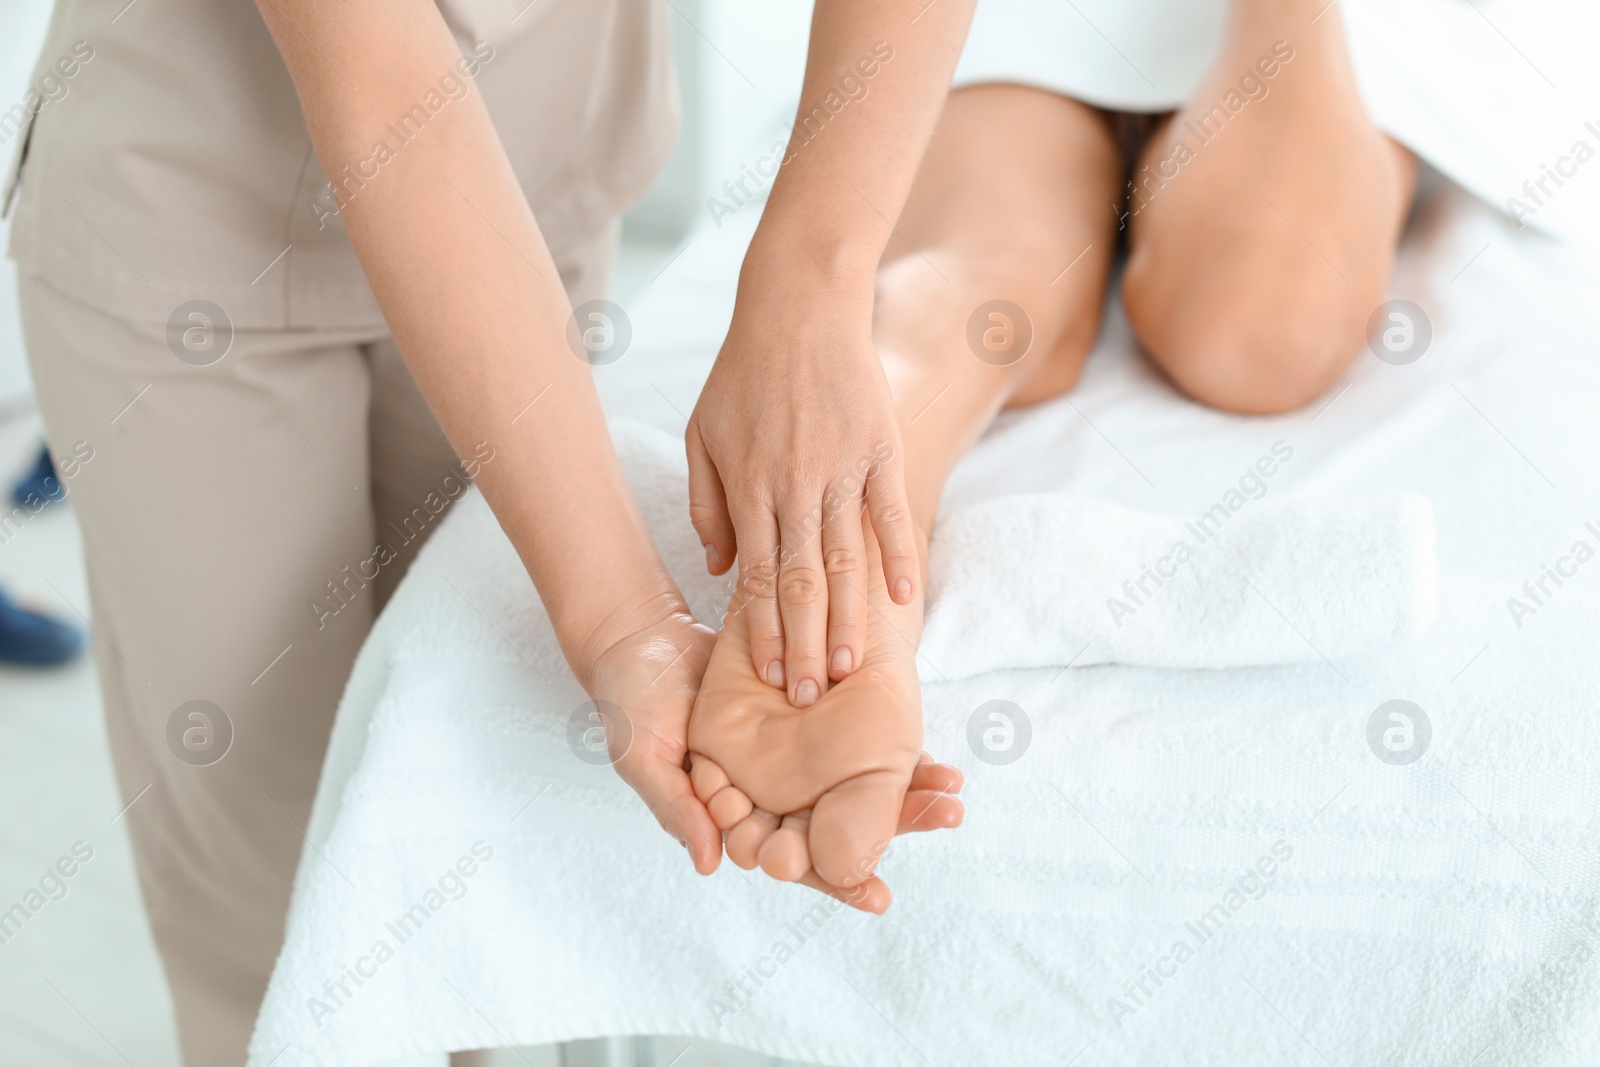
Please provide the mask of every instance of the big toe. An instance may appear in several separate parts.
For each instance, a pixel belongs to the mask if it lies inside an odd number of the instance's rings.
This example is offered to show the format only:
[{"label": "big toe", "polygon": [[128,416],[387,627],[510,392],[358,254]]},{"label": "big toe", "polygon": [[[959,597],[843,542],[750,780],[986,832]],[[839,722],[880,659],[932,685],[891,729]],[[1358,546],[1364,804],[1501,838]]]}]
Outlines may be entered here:
[{"label": "big toe", "polygon": [[819,798],[813,809],[808,838],[812,863],[818,874],[828,883],[845,888],[858,886],[872,875],[895,833],[909,780],[908,774],[882,770],[866,773],[842,782]]}]

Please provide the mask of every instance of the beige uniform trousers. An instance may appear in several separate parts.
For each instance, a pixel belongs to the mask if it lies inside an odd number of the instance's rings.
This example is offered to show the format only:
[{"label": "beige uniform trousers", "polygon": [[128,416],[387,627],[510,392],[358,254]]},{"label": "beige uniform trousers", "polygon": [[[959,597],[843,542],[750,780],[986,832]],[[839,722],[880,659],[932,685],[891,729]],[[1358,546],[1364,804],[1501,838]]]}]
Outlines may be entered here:
[{"label": "beige uniform trousers", "polygon": [[[113,751],[147,907],[173,992],[185,1061],[194,1067],[239,1065],[275,955],[332,717],[350,666],[375,613],[449,500],[464,491],[463,471],[429,414],[388,335],[306,128],[290,78],[255,5],[246,0],[59,0],[25,98],[0,112],[0,150],[13,161],[0,201],[13,206],[10,251],[21,273],[24,330],[46,425],[84,529],[96,644]],[[471,93],[479,93],[575,302],[601,296],[617,217],[649,187],[672,147],[675,111],[666,4],[658,0],[434,0],[461,53],[379,137],[394,151]],[[374,176],[360,162],[337,172],[346,195]]]},{"label": "beige uniform trousers", "polygon": [[[238,330],[221,360],[200,367],[175,356],[165,327],[120,319],[73,300],[33,276],[19,284],[25,338],[52,451],[79,464],[67,485],[83,530],[97,656],[112,750],[148,914],[174,996],[185,1063],[203,1067],[240,1064],[282,937],[289,895],[334,714],[357,649],[418,546],[444,516],[433,511],[464,490],[463,471],[389,338],[381,329]],[[555,252],[573,302],[603,296],[616,231],[615,225],[575,247]],[[380,541],[399,557],[378,563]]]}]

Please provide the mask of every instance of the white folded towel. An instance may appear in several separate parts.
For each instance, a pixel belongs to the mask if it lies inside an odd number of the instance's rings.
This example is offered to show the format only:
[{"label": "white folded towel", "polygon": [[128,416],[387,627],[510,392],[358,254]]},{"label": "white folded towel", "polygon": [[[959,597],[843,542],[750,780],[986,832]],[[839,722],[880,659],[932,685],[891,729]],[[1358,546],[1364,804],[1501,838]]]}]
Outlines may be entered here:
[{"label": "white folded towel", "polygon": [[1425,634],[1436,613],[1437,575],[1432,507],[1420,496],[1359,501],[1308,500],[1257,506],[1245,493],[1230,490],[1216,505],[1191,519],[1137,512],[1118,505],[1051,492],[1005,497],[969,507],[940,521],[931,547],[929,612],[922,649],[924,680],[961,678],[999,669],[1118,663],[1173,668],[1218,668],[1295,663],[1357,655]]},{"label": "white folded towel", "polygon": [[[1437,573],[1431,503],[1416,496],[1345,501],[1318,499],[1263,503],[1265,483],[1254,466],[1210,508],[1191,519],[1136,511],[1113,503],[1060,493],[1013,494],[969,506],[939,519],[930,548],[930,589],[918,671],[925,684],[1003,670],[1117,663],[1168,668],[1222,668],[1333,661],[1425,635],[1436,614]],[[642,509],[668,562],[696,574],[684,589],[703,618],[720,618],[732,583],[702,582],[701,549],[687,521],[687,467],[679,437],[621,419],[614,424],[616,443]]]}]

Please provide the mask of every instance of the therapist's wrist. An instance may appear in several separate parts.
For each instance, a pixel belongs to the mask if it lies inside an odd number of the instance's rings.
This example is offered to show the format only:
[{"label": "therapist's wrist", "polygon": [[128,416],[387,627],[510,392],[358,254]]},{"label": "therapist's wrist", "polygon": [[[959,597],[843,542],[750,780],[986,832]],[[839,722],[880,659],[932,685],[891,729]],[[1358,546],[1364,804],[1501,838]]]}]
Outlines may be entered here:
[{"label": "therapist's wrist", "polygon": [[661,628],[665,622],[691,616],[687,602],[669,574],[663,569],[657,573],[623,584],[610,580],[611,589],[600,591],[590,604],[599,608],[557,624],[558,635],[575,676],[585,691],[593,695],[597,666],[608,652],[637,635]]},{"label": "therapist's wrist", "polygon": [[[739,277],[733,321],[718,362],[740,353],[761,361],[782,357],[807,365],[852,356],[873,360],[871,342],[875,276],[852,266],[822,263],[802,258],[815,250],[800,250],[792,258],[770,248],[761,257],[747,256]],[[855,338],[853,343],[842,343],[843,338]]]},{"label": "therapist's wrist", "polygon": [[743,262],[739,280],[739,294],[741,303],[768,291],[810,295],[810,299],[836,305],[842,302],[870,316],[878,266],[884,243],[871,233],[842,232],[815,219],[809,227],[803,221],[772,217],[769,213],[758,229]]}]

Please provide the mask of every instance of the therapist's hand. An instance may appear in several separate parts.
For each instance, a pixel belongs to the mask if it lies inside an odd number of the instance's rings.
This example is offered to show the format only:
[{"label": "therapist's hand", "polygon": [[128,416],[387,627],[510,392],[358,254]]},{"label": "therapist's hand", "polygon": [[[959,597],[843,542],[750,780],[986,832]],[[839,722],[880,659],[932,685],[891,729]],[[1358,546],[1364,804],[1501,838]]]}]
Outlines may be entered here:
[{"label": "therapist's hand", "polygon": [[752,664],[758,678],[786,692],[793,705],[806,708],[864,662],[867,564],[861,521],[864,506],[877,539],[890,595],[899,604],[911,603],[921,579],[916,537],[904,481],[901,439],[889,386],[871,340],[872,274],[823,287],[789,264],[786,273],[764,269],[753,255],[746,263],[732,325],[687,428],[691,519],[705,547],[709,572],[723,574],[738,556],[739,587],[734,597],[746,599]]},{"label": "therapist's hand", "polygon": [[722,853],[722,836],[703,804],[694,794],[685,765],[687,724],[716,635],[695,620],[684,606],[671,606],[658,618],[648,621],[608,643],[580,676],[603,719],[615,771],[641,796],[664,830],[686,847],[698,872],[706,875],[717,869]]},{"label": "therapist's hand", "polygon": [[807,707],[863,661],[865,554],[859,521],[864,504],[879,544],[890,597],[901,606],[914,601],[921,579],[902,466],[900,438],[887,383],[871,341],[875,273],[947,96],[976,0],[873,0],[816,0],[803,88],[793,129],[744,264],[731,329],[687,430],[692,516],[713,573],[725,572],[737,556],[749,606],[751,664],[763,682],[786,689],[791,704]]}]

